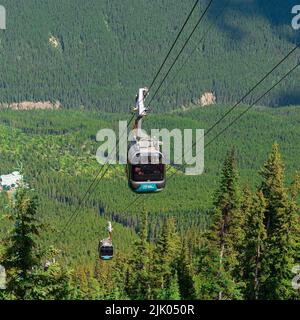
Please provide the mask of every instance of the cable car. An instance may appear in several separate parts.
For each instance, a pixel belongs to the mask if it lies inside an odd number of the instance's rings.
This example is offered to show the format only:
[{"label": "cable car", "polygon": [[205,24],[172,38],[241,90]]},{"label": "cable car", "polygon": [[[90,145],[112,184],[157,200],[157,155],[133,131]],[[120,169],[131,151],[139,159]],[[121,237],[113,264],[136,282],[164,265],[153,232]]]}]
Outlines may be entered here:
[{"label": "cable car", "polygon": [[113,258],[113,254],[114,252],[112,243],[109,239],[105,239],[101,241],[100,240],[99,249],[99,256],[101,260],[110,260]]},{"label": "cable car", "polygon": [[136,108],[133,110],[138,113],[135,122],[133,139],[129,145],[128,152],[127,174],[129,187],[136,193],[149,193],[158,192],[164,189],[166,184],[166,172],[165,159],[160,149],[161,143],[157,140],[150,137],[142,131],[142,118],[147,115],[148,110],[144,105],[144,101],[148,93],[148,88],[141,88],[136,98]]},{"label": "cable car", "polygon": [[136,193],[145,193],[158,192],[164,189],[166,182],[166,171],[163,154],[159,151],[159,142],[151,140],[149,137],[146,137],[132,144],[128,152],[128,164],[127,168],[128,180],[129,187]]},{"label": "cable car", "polygon": [[107,261],[113,259],[114,249],[112,241],[112,227],[111,222],[108,222],[108,227],[109,237],[100,241],[99,246],[99,258],[102,260]]}]

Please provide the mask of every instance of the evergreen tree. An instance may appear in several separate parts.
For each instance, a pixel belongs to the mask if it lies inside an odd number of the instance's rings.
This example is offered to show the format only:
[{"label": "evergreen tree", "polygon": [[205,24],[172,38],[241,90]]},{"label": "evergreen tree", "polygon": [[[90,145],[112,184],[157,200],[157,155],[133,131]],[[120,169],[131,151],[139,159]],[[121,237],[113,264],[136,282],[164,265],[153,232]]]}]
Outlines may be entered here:
[{"label": "evergreen tree", "polygon": [[180,253],[179,248],[179,237],[176,231],[176,225],[174,219],[165,219],[162,229],[161,233],[154,251],[153,258],[154,264],[151,272],[153,277],[154,285],[155,289],[154,290],[157,297],[161,296],[161,292],[165,292],[166,289],[170,287],[171,281],[174,277],[175,269],[178,259]]},{"label": "evergreen tree", "polygon": [[33,268],[38,262],[38,258],[36,254],[37,246],[37,238],[40,233],[40,225],[36,217],[36,212],[37,206],[36,201],[36,197],[29,194],[31,192],[22,186],[10,200],[10,205],[11,211],[7,217],[14,222],[14,227],[8,239],[6,239],[6,250],[3,259],[3,264],[7,271],[8,284],[7,285],[7,290],[14,293],[16,297],[22,299],[25,297],[27,288],[29,285],[29,274]]},{"label": "evergreen tree", "polygon": [[192,265],[190,261],[189,254],[189,250],[186,241],[183,241],[180,258],[178,264],[178,276],[180,292],[180,295],[182,299],[187,300],[195,299],[195,290],[193,276]]},{"label": "evergreen tree", "polygon": [[53,257],[57,252],[52,248],[44,252],[38,247],[38,241],[42,227],[37,218],[37,199],[32,190],[27,189],[24,185],[17,190],[10,203],[11,212],[8,216],[14,223],[13,229],[5,242],[5,251],[2,257],[1,263],[5,266],[7,274],[7,284],[6,293],[10,296],[16,299],[68,299],[74,297],[71,273],[69,270],[60,267]]},{"label": "evergreen tree", "polygon": [[297,198],[299,197],[300,183],[300,177],[298,173],[297,171],[294,176],[294,179],[291,185],[290,190],[291,202],[291,206],[290,208],[291,212],[299,213],[297,214],[292,214],[291,217],[297,220],[291,222],[291,224],[292,230],[296,236],[295,241],[296,239],[296,245],[297,251],[296,260],[300,262],[300,214],[299,216],[300,212],[299,206],[297,202]]},{"label": "evergreen tree", "polygon": [[[253,203],[252,195],[248,185],[245,185],[243,189],[242,195],[242,199],[241,210],[243,218],[243,228],[244,238],[241,244],[241,246],[239,250],[239,255],[243,265],[245,262],[245,254],[247,242],[246,241],[247,224],[247,220],[250,216]],[[237,273],[237,277],[239,281],[245,285],[244,281],[245,277],[245,270],[242,266],[238,271]]]},{"label": "evergreen tree", "polygon": [[130,267],[128,283],[127,291],[130,298],[136,300],[151,299],[153,294],[151,286],[150,271],[151,266],[150,264],[151,254],[151,250],[149,244],[147,240],[147,231],[148,223],[147,214],[143,215],[142,227],[139,236],[139,240],[135,243],[134,248],[133,258],[129,262]]},{"label": "evergreen tree", "polygon": [[169,286],[165,295],[164,294],[164,299],[169,300],[179,300],[181,299],[180,290],[179,286],[177,273],[175,273],[173,277],[171,279]]},{"label": "evergreen tree", "polygon": [[243,228],[245,229],[246,222],[248,217],[249,217],[251,209],[252,209],[253,201],[251,192],[248,186],[249,185],[246,185],[243,190],[242,197],[241,209],[243,218]]},{"label": "evergreen tree", "polygon": [[47,267],[43,267],[37,266],[28,274],[28,284],[26,293],[22,299],[29,300],[68,300],[77,299],[80,297],[81,293],[74,285],[72,273],[70,269],[63,268],[59,263],[55,262]]},{"label": "evergreen tree", "polygon": [[75,271],[74,276],[76,284],[77,287],[80,288],[80,298],[81,300],[85,300],[90,298],[89,292],[89,288],[87,274],[84,268],[77,268],[76,273]]},{"label": "evergreen tree", "polygon": [[253,200],[253,204],[248,212],[246,219],[245,228],[246,232],[245,241],[244,253],[243,260],[243,265],[245,288],[245,298],[250,299],[258,299],[259,297],[260,288],[262,275],[262,258],[265,253],[265,248],[267,236],[266,230],[264,222],[264,215],[266,206],[266,202],[262,192],[258,192],[258,193]]},{"label": "evergreen tree", "polygon": [[[237,272],[239,264],[239,250],[241,247],[244,236],[243,230],[244,218],[240,208],[241,204],[241,198],[238,181],[238,175],[236,167],[235,153],[232,149],[228,154],[225,160],[222,175],[220,187],[217,193],[215,204],[217,213],[216,216],[220,218],[215,223],[213,230],[212,238],[217,241],[219,248],[220,273],[224,272],[231,278],[228,282],[234,283],[236,278],[238,278]],[[218,299],[223,299],[226,295],[226,287],[225,290],[219,290]]]},{"label": "evergreen tree", "polygon": [[288,197],[288,191],[284,185],[284,168],[279,151],[278,145],[274,144],[270,155],[261,171],[261,175],[263,179],[261,190],[266,200],[265,221],[267,233],[267,240],[266,253],[262,262],[264,275],[263,285],[261,287],[261,296],[265,299],[287,299],[292,297],[294,293],[290,284],[292,277],[292,269],[295,263],[296,253],[296,247],[298,235],[295,229],[299,224],[299,216],[293,199]]},{"label": "evergreen tree", "polygon": [[126,276],[126,272],[128,268],[127,261],[124,257],[119,254],[118,254],[114,260],[111,269],[110,275],[112,279],[112,290],[111,299],[116,300],[126,300],[129,298],[128,297],[125,291]]},{"label": "evergreen tree", "polygon": [[[239,254],[239,250],[242,245],[244,237],[243,227],[244,223],[244,218],[241,211],[241,197],[239,187],[234,151],[233,150],[227,154],[223,167],[220,185],[215,198],[215,210],[213,219],[214,221],[211,232],[208,235],[207,247],[202,250],[199,260],[200,268],[200,296],[209,297],[220,300],[227,299],[240,298],[240,284],[237,282],[239,278],[239,267],[240,263]],[[205,281],[205,276],[209,271],[211,275],[207,280],[209,283]]]},{"label": "evergreen tree", "polygon": [[[291,185],[290,190],[290,197],[291,197],[289,210],[289,214],[290,220],[289,218],[290,226],[290,231],[292,235],[292,239],[291,240],[294,247],[296,251],[294,259],[295,263],[300,261],[300,210],[299,206],[297,202],[297,198],[299,197],[300,183],[300,178],[298,172],[296,172],[294,176],[294,179]],[[295,292],[292,296],[293,298],[300,299],[300,290],[297,291],[299,292]]]}]

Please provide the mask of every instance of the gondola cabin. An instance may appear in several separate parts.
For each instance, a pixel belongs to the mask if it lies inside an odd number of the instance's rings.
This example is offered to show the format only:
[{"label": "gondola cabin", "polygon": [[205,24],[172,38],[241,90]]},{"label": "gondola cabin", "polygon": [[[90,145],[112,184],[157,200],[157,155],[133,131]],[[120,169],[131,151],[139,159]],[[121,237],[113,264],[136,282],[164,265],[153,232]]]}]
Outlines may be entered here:
[{"label": "gondola cabin", "polygon": [[166,173],[164,159],[163,155],[160,150],[160,145],[159,141],[152,140],[150,137],[145,137],[136,141],[131,144],[128,153],[128,163],[127,167],[128,183],[131,190],[137,193],[149,193],[158,192],[164,189],[166,182]]},{"label": "gondola cabin", "polygon": [[107,261],[112,259],[114,251],[111,239],[105,239],[101,241],[100,240],[99,247],[99,258],[102,260]]}]

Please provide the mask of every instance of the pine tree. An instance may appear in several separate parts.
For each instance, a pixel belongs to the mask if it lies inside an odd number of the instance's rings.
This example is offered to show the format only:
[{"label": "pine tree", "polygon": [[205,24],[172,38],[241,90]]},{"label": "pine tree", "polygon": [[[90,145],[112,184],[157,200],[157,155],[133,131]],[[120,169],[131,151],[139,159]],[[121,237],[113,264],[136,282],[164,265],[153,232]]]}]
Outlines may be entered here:
[{"label": "pine tree", "polygon": [[36,197],[29,195],[29,191],[25,187],[19,188],[15,195],[10,200],[11,213],[7,216],[14,222],[14,227],[8,239],[6,239],[6,251],[4,255],[3,264],[7,270],[8,280],[7,290],[14,293],[17,297],[22,299],[26,294],[26,287],[29,286],[29,273],[38,262],[38,258],[34,251],[37,249],[37,242],[36,240],[39,235],[40,229],[40,225],[36,218],[36,212],[37,208],[36,201]]},{"label": "pine tree", "polygon": [[155,289],[154,290],[157,297],[161,296],[161,292],[164,292],[170,285],[170,283],[174,276],[176,264],[180,253],[179,248],[179,237],[176,231],[176,225],[174,219],[165,219],[163,227],[154,251],[153,262],[154,260],[153,267],[151,273],[153,277],[154,285]]},{"label": "pine tree", "polygon": [[38,240],[42,230],[42,225],[37,218],[37,199],[32,190],[25,187],[19,187],[10,204],[11,211],[8,217],[13,221],[14,225],[9,237],[5,240],[5,251],[2,257],[2,264],[5,266],[7,274],[7,284],[6,293],[10,296],[16,299],[66,299],[74,297],[72,277],[70,270],[63,268],[52,258],[57,254],[57,250],[50,248],[46,251],[41,250],[38,245]]},{"label": "pine tree", "polygon": [[177,270],[178,274],[178,278],[181,298],[185,300],[190,300],[195,299],[195,292],[193,276],[192,267],[189,256],[188,246],[186,242],[187,241],[183,241],[180,258],[178,264],[178,268]]},{"label": "pine tree", "polygon": [[118,254],[113,262],[111,273],[112,281],[113,284],[112,297],[113,300],[124,300],[128,299],[128,295],[127,297],[125,290],[126,276],[126,271],[128,268],[127,261],[124,257],[119,254]]},{"label": "pine tree", "polygon": [[274,230],[277,216],[275,215],[280,208],[284,208],[286,204],[287,196],[286,191],[284,187],[284,167],[282,162],[278,144],[273,144],[272,151],[268,159],[264,165],[260,173],[263,179],[260,189],[262,191],[266,201],[265,221],[268,235],[272,234],[273,230]]},{"label": "pine tree", "polygon": [[80,299],[83,300],[89,299],[88,284],[88,280],[86,272],[84,269],[85,268],[78,268],[74,274],[75,280],[77,283],[78,288],[80,288],[80,292],[81,294]]},{"label": "pine tree", "polygon": [[28,284],[26,293],[22,299],[29,300],[69,300],[76,299],[80,297],[80,293],[74,285],[73,278],[71,270],[63,267],[59,263],[55,262],[45,268],[39,267],[35,267],[29,274]]},{"label": "pine tree", "polygon": [[[253,204],[252,194],[250,190],[248,185],[245,185],[243,189],[242,195],[242,199],[241,210],[243,218],[243,231],[244,238],[241,243],[241,246],[239,250],[239,259],[241,259],[242,263],[242,265],[245,263],[245,254],[247,242],[246,241],[247,223],[247,219],[249,218]],[[242,266],[237,273],[237,277],[239,281],[245,285],[244,281],[245,277],[245,270]]]},{"label": "pine tree", "polygon": [[259,299],[259,295],[262,275],[262,258],[265,253],[265,248],[267,236],[266,230],[264,222],[265,215],[266,202],[262,192],[258,192],[258,194],[254,197],[252,206],[251,206],[246,218],[245,229],[246,230],[245,243],[243,261],[243,265],[245,288],[245,298],[253,300],[255,299]]},{"label": "pine tree", "polygon": [[167,292],[164,297],[164,299],[169,300],[179,300],[181,299],[178,277],[176,272],[173,277],[172,277],[168,287]]},{"label": "pine tree", "polygon": [[274,144],[270,155],[261,172],[262,180],[261,190],[266,200],[265,222],[267,233],[267,240],[266,253],[262,262],[264,275],[264,282],[261,288],[261,297],[265,299],[287,299],[292,297],[294,293],[291,285],[292,273],[292,269],[295,263],[296,253],[297,234],[294,227],[299,218],[293,199],[289,198],[288,191],[284,185],[284,168],[279,151],[278,145]]},{"label": "pine tree", "polygon": [[149,244],[147,240],[147,231],[148,223],[147,214],[145,214],[143,218],[142,224],[142,228],[139,235],[139,239],[134,245],[134,249],[133,258],[129,262],[130,267],[127,291],[129,297],[135,300],[152,299],[152,291],[150,275],[150,266],[151,252]]},{"label": "pine tree", "polygon": [[[216,209],[220,213],[216,216],[220,216],[220,220],[215,224],[213,232],[215,233],[219,248],[220,272],[224,272],[232,277],[232,282],[234,283],[237,277],[237,273],[239,262],[239,250],[242,244],[243,238],[244,237],[243,230],[244,218],[240,208],[241,204],[241,198],[238,181],[238,175],[236,167],[235,153],[233,149],[228,154],[225,160],[221,180],[220,188],[217,194],[215,203]],[[224,293],[226,297],[226,292],[220,291],[218,297],[219,299],[223,299]]]},{"label": "pine tree", "polygon": [[251,192],[248,186],[249,185],[246,185],[243,190],[242,197],[242,201],[241,208],[243,219],[244,226],[242,227],[245,227],[246,221],[249,216],[251,209],[252,209],[253,201]]},{"label": "pine tree", "polygon": [[[295,255],[294,259],[295,263],[300,261],[300,210],[299,206],[297,202],[297,198],[299,197],[300,185],[300,178],[298,172],[296,172],[294,176],[294,179],[291,185],[290,190],[290,198],[291,198],[290,202],[289,213],[290,231],[292,235],[292,243],[295,249]],[[294,298],[299,300],[300,298],[300,290],[297,291],[299,292],[293,292],[295,293],[291,296]]]},{"label": "pine tree", "polygon": [[[212,229],[207,236],[207,247],[202,249],[199,259],[199,273],[200,283],[199,296],[205,298],[210,297],[214,299],[227,299],[240,298],[240,290],[238,281],[240,277],[239,270],[240,261],[239,252],[243,242],[244,236],[243,228],[244,222],[244,218],[241,209],[241,197],[239,189],[238,176],[236,167],[234,151],[233,150],[227,154],[223,167],[220,185],[215,198],[215,206]],[[209,278],[206,277],[207,273],[211,274]]]}]

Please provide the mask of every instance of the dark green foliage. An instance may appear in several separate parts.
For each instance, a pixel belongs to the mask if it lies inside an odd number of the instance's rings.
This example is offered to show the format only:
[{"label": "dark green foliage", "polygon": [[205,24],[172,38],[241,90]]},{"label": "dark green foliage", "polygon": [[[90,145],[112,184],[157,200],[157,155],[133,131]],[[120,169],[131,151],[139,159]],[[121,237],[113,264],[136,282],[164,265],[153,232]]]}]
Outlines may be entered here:
[{"label": "dark green foliage", "polygon": [[130,298],[136,300],[150,299],[153,298],[152,294],[151,279],[152,275],[151,270],[151,259],[153,258],[150,249],[150,245],[147,240],[147,230],[148,226],[147,219],[147,215],[148,214],[144,213],[142,226],[139,239],[134,246],[133,258],[129,262],[130,268],[128,282],[128,286],[127,291]]},{"label": "dark green foliage", "polygon": [[[299,169],[300,112],[298,107],[271,109],[259,107],[252,110],[205,150],[205,173],[198,177],[189,177],[179,174],[170,180],[165,191],[145,200],[143,210],[139,204],[127,207],[137,197],[128,190],[122,165],[112,168],[84,202],[70,227],[59,233],[73,213],[99,168],[94,156],[98,146],[94,138],[100,128],[116,128],[118,119],[125,119],[139,87],[149,84],[173,41],[194,0],[182,1],[139,0],[73,1],[2,0],[8,12],[7,30],[0,32],[0,108],[12,102],[29,101],[60,101],[64,110],[19,112],[1,108],[0,127],[0,173],[5,174],[21,168],[29,183],[39,195],[39,202],[23,189],[18,192],[11,213],[12,221],[0,220],[1,240],[0,259],[8,270],[8,290],[0,290],[0,299],[129,299],[191,299],[195,298],[208,299],[284,299],[297,297],[291,288],[291,267],[300,260],[298,186],[297,177],[289,189],[285,186],[283,168],[276,146],[262,172],[263,182],[259,191],[240,195],[233,155],[229,154],[225,162],[220,183],[217,177],[227,150],[236,145],[240,180],[253,189],[259,180],[256,174],[272,141],[280,142],[287,169],[287,180],[291,181],[293,172]],[[148,116],[144,128],[210,128],[225,112],[290,50],[298,36],[290,27],[291,0],[275,1],[270,7],[269,0],[233,0],[219,20],[214,19],[221,5],[216,1],[179,61],[178,68],[196,44],[197,50],[172,83],[168,82],[164,94],[153,101],[152,109],[160,114]],[[263,99],[262,104],[273,106],[299,104],[300,98],[297,89],[298,70],[279,87]],[[97,246],[104,233],[107,218],[114,222],[115,259],[107,263],[98,260]],[[265,81],[244,103],[250,102],[298,59],[294,55]],[[206,91],[215,91],[219,105],[199,108],[199,97]],[[208,143],[220,129],[246,108],[242,105],[204,139]],[[177,53],[205,4],[201,2],[199,10],[193,17],[173,53]],[[203,44],[198,42],[211,22],[214,26]],[[47,268],[43,268],[46,258],[51,260],[54,256],[58,259]],[[7,204],[4,191],[0,198],[1,209]],[[58,253],[47,250],[53,245],[61,249]],[[56,47],[49,41],[52,37],[58,42]],[[141,211],[149,213],[145,222]],[[213,191],[217,189],[217,194],[213,203]]]},{"label": "dark green foliage", "polygon": [[175,273],[175,274],[171,279],[170,283],[166,292],[166,294],[164,294],[164,299],[169,300],[181,300],[180,287],[179,289],[178,278],[177,273]]},{"label": "dark green foliage", "polygon": [[41,227],[37,219],[37,199],[24,187],[19,189],[18,189],[16,193],[11,195],[10,204],[11,212],[8,218],[14,222],[14,226],[13,231],[7,240],[6,240],[9,246],[4,255],[4,265],[7,269],[14,268],[20,271],[20,276],[25,277],[26,273],[36,265],[38,258],[36,255],[37,247],[37,242],[36,242]]},{"label": "dark green foliage", "polygon": [[278,145],[275,144],[270,155],[261,172],[263,180],[262,184],[260,188],[266,201],[265,220],[266,229],[267,233],[266,250],[263,261],[263,265],[264,281],[261,290],[264,297],[270,299],[288,299],[294,293],[290,284],[292,277],[292,269],[295,263],[297,245],[299,240],[299,216],[298,211],[293,199],[288,196],[288,191],[284,185],[284,169],[280,154]]},{"label": "dark green foliage", "polygon": [[195,293],[192,272],[192,266],[187,252],[187,248],[184,244],[181,250],[180,238],[176,230],[176,226],[173,219],[166,219],[161,234],[156,244],[150,244],[147,240],[147,221],[144,217],[142,229],[140,233],[140,240],[136,243],[134,257],[129,260],[129,271],[127,281],[127,291],[131,299],[165,299],[169,300],[190,299],[195,299]]},{"label": "dark green foliage", "polygon": [[14,226],[9,236],[4,243],[4,251],[0,258],[1,264],[5,267],[7,276],[7,284],[3,294],[14,299],[31,300],[56,299],[54,300],[65,299],[70,299],[74,297],[72,283],[72,279],[70,271],[64,269],[53,259],[53,250],[42,252],[38,245],[37,241],[40,236],[41,226],[37,218],[37,198],[24,186],[17,189],[15,196],[13,193],[10,205],[11,213],[7,216],[13,221]]},{"label": "dark green foliage", "polygon": [[23,297],[18,297],[27,300],[71,300],[76,299],[81,296],[74,286],[73,276],[71,271],[67,269],[62,267],[58,263],[54,263],[45,269],[45,268],[36,267],[30,273],[27,280],[26,293]]},{"label": "dark green foliage", "polygon": [[[162,230],[156,246],[153,253],[154,264],[153,271],[156,277],[157,277],[155,285],[156,289],[158,292],[166,290],[171,287],[171,282],[173,281],[172,287],[175,285],[174,281],[176,281],[175,276],[174,270],[178,262],[180,251],[180,240],[177,232],[176,231],[176,227],[174,219],[166,219],[162,228]],[[159,293],[155,295],[159,297]]]},{"label": "dark green foliage", "polygon": [[193,268],[190,257],[191,253],[186,242],[187,241],[183,241],[180,258],[179,257],[178,266],[178,274],[180,293],[182,299],[185,300],[190,300],[195,299],[196,294],[195,293],[193,274]]},{"label": "dark green foliage", "polygon": [[[278,140],[282,146],[284,160],[288,169],[286,178],[291,181],[293,171],[298,168],[299,149],[295,138],[299,135],[299,109],[295,107],[273,110],[265,108],[255,108],[240,122],[240,126],[233,127],[215,143],[205,150],[206,170],[202,176],[190,177],[179,174],[170,180],[164,192],[143,198],[143,210],[140,201],[124,211],[137,196],[128,190],[123,167],[110,168],[107,175],[89,196],[71,225],[59,238],[58,233],[70,217],[99,167],[94,157],[97,147],[94,134],[103,127],[116,127],[117,119],[127,117],[96,112],[46,111],[14,112],[9,110],[1,111],[0,129],[1,141],[1,175],[21,168],[31,185],[38,191],[39,199],[37,206],[38,217],[45,227],[40,236],[35,236],[37,247],[43,251],[53,244],[60,249],[57,261],[75,269],[70,281],[67,270],[56,268],[53,276],[41,269],[35,274],[40,284],[34,293],[27,284],[27,294],[35,297],[57,299],[76,297],[82,299],[154,299],[189,299],[193,298],[208,299],[218,298],[220,292],[224,292],[223,298],[253,298],[253,272],[256,266],[253,254],[256,242],[243,241],[243,230],[248,233],[249,240],[255,239],[257,230],[247,231],[245,219],[257,204],[251,223],[258,225],[258,217],[261,207],[258,200],[253,201],[249,191],[240,195],[236,171],[230,164],[230,153],[224,168],[220,186],[217,188],[218,173],[221,169],[219,164],[234,141],[236,146],[240,180],[249,184],[250,190],[260,181],[255,173],[261,164],[272,141]],[[228,109],[224,106],[212,106],[204,109],[190,109],[161,117],[150,116],[145,123],[146,128],[164,127],[171,128],[207,128]],[[109,263],[98,262],[97,251],[99,240],[106,235],[105,227],[107,218],[115,223],[113,236],[116,253],[115,259]],[[220,270],[218,237],[214,236],[228,209],[234,219],[230,221],[231,230],[225,238],[228,248],[228,256]],[[292,187],[285,191],[289,212],[298,212],[297,178]],[[149,212],[146,231],[138,242],[138,252],[134,244],[138,238],[135,232],[142,230],[141,213],[144,209]],[[57,295],[52,291],[43,291],[43,283],[54,283],[58,278],[61,283]],[[0,219],[1,239],[13,227],[12,222]],[[266,273],[260,271],[260,292],[258,298],[270,298],[262,291]],[[247,246],[251,265],[244,264],[243,255]],[[291,287],[291,271],[284,276],[285,285]],[[297,245],[299,257],[299,241],[293,235],[291,243]],[[0,196],[1,208],[6,205],[4,193]],[[218,190],[213,207],[212,198],[214,189]],[[295,227],[300,225],[290,219],[289,224]],[[5,294],[5,299],[13,299],[15,296]],[[142,285],[138,285],[134,279],[140,279]],[[243,107],[232,116],[239,115]],[[295,297],[289,288],[289,295]],[[184,244],[185,249],[181,248],[180,242]],[[261,130],[265,132],[261,140]],[[275,253],[272,259],[278,258]],[[141,251],[145,253],[141,258]]]},{"label": "dark green foliage", "polygon": [[296,203],[296,198],[298,193],[299,182],[296,174],[288,194],[288,191],[284,185],[284,170],[283,165],[277,144],[275,144],[271,153],[268,159],[260,173],[263,179],[262,183],[255,197],[253,198],[251,208],[246,218],[245,228],[246,232],[243,262],[245,287],[245,294],[247,299],[286,299],[295,297],[296,293],[292,288],[291,283],[292,276],[291,272],[293,267],[297,261],[297,249],[299,245],[299,210]]},{"label": "dark green foliage", "polygon": [[[149,85],[174,40],[194,1],[129,0],[117,1],[91,0],[84,2],[80,0],[55,0],[47,1],[25,0],[2,0],[1,4],[5,6],[8,13],[7,22],[7,30],[0,32],[0,103],[26,101],[60,101],[65,108],[85,108],[118,112],[127,111],[139,87]],[[161,111],[173,109],[180,105],[195,101],[206,91],[215,91],[219,102],[226,103],[235,101],[245,92],[287,53],[298,33],[290,28],[291,6],[285,6],[286,1],[276,1],[271,5],[265,0],[232,0],[222,16],[216,21],[216,17],[222,7],[218,1],[214,2],[207,17],[199,27],[175,68],[172,77],[195,46],[197,49],[172,84],[167,82],[168,87],[165,94],[152,104]],[[297,79],[300,75],[296,73],[285,81],[284,87],[274,91],[272,95],[266,97],[264,103],[275,105],[299,104],[299,95],[297,91]],[[201,7],[193,17],[172,54],[171,59],[161,75],[160,80],[185,41],[206,4],[201,2]],[[269,18],[275,12],[280,12],[280,17],[290,17],[282,24],[276,25],[277,21]],[[289,66],[285,65],[271,76],[269,84],[275,79]],[[199,42],[212,22],[214,26],[203,44]],[[53,36],[59,43],[55,48],[48,40]],[[297,57],[288,63],[296,61]]]},{"label": "dark green foliage", "polygon": [[[240,249],[244,238],[243,227],[244,221],[241,209],[241,197],[239,189],[238,175],[236,167],[234,151],[232,150],[226,157],[223,167],[220,185],[215,197],[215,206],[214,221],[211,232],[207,235],[208,237],[206,247],[199,259],[200,279],[200,295],[206,298],[208,294],[212,299],[232,299],[240,297],[239,283],[235,282],[238,278],[238,271],[240,267]],[[210,278],[205,281],[205,275],[210,267],[213,278]]]},{"label": "dark green foliage", "polygon": [[260,287],[262,283],[262,260],[266,251],[266,242],[267,236],[266,227],[264,222],[265,218],[266,201],[262,192],[260,191],[254,198],[246,217],[245,230],[246,230],[244,251],[243,258],[243,267],[245,286],[245,295],[247,299],[259,299]]}]

